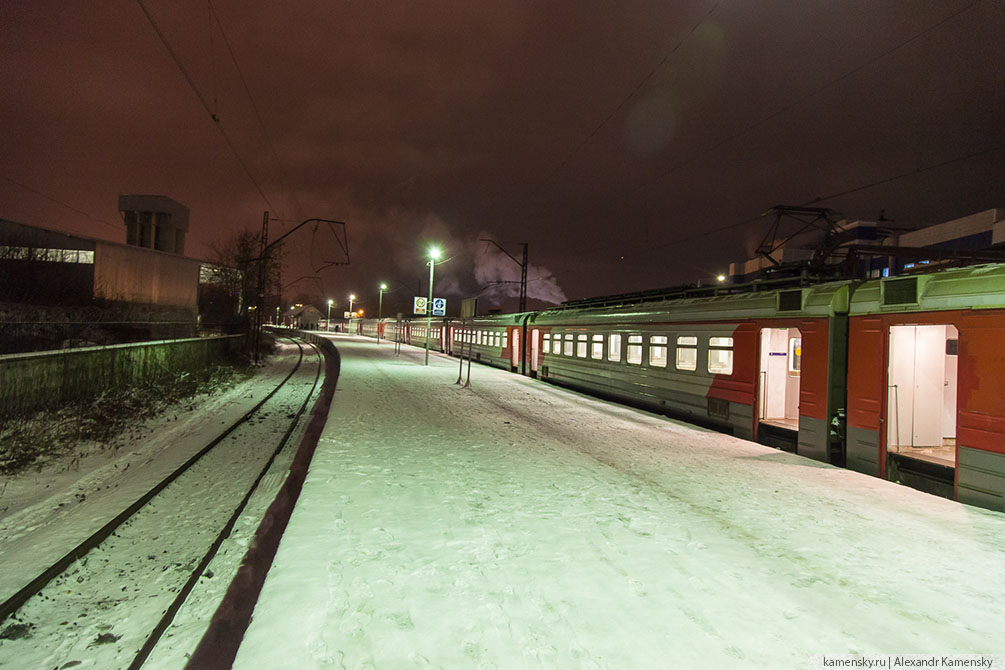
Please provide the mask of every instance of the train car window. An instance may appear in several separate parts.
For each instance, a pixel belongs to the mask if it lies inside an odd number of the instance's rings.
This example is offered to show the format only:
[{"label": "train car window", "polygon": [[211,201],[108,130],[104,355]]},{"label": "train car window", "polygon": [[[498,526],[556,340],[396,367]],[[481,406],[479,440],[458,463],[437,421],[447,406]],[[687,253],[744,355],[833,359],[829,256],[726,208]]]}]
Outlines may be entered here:
[{"label": "train car window", "polygon": [[497,332],[495,335],[495,342],[494,346],[497,348],[501,348],[501,338],[502,338],[501,334]]},{"label": "train car window", "polygon": [[508,348],[508,333],[504,332],[502,336],[502,348],[504,349]]},{"label": "train car window", "polygon": [[592,337],[592,346],[591,357],[598,360],[603,358],[603,340],[604,338],[602,334],[594,334]]},{"label": "train car window", "polygon": [[697,367],[697,336],[680,336],[677,338],[676,361],[676,369],[681,370],[694,371]]},{"label": "train car window", "polygon": [[543,353],[550,353],[550,334],[543,334]]},{"label": "train car window", "polygon": [[568,356],[573,356],[573,334],[565,334],[564,338],[565,340],[563,348],[563,355]]},{"label": "train car window", "polygon": [[583,358],[587,358],[588,349],[587,334],[579,334],[577,337],[577,344],[576,353],[577,357]]},{"label": "train car window", "polygon": [[788,370],[790,374],[794,376],[799,374],[801,370],[801,338],[789,338],[788,355]]},{"label": "train car window", "polygon": [[708,363],[707,367],[709,373],[718,374],[731,375],[733,367],[733,337],[709,337]]},{"label": "train car window", "polygon": [[611,334],[608,339],[608,360],[612,362],[619,362],[621,359],[621,344],[622,336],[619,334]]},{"label": "train car window", "polygon": [[630,335],[628,339],[627,355],[626,359],[628,364],[641,364],[643,347],[642,343],[643,339],[641,335]]},{"label": "train car window", "polygon": [[668,359],[667,354],[667,346],[668,340],[667,336],[651,336],[650,341],[649,356],[650,366],[667,368]]}]

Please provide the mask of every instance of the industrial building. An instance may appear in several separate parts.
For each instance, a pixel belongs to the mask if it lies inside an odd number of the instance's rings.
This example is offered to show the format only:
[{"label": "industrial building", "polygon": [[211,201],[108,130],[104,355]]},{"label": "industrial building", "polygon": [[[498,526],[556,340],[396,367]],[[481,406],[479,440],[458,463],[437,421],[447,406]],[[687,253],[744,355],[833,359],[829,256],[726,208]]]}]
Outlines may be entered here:
[{"label": "industrial building", "polygon": [[0,321],[4,325],[0,341],[0,353],[85,344],[176,338],[195,336],[202,321],[218,325],[233,321],[241,302],[225,289],[213,284],[212,264],[183,256],[189,209],[165,196],[125,195],[118,199],[126,230],[126,244],[83,237],[0,219]]},{"label": "industrial building", "polygon": [[[907,229],[881,217],[876,221],[842,219],[820,225],[807,224],[804,234],[792,234],[792,225],[788,231],[779,230],[773,244],[769,241],[763,242],[758,256],[744,261],[731,263],[728,275],[734,285],[767,277],[774,273],[789,271],[805,266],[818,256],[826,238],[836,258],[830,259],[834,266],[847,260],[849,252],[854,254],[856,249],[871,250],[853,259],[854,268],[844,268],[849,275],[862,279],[897,275],[920,266],[928,267],[949,262],[949,251],[959,252],[960,259],[965,259],[968,251],[979,257],[979,252],[1005,252],[1005,208],[994,208],[949,221],[917,229]],[[931,258],[927,258],[922,254],[904,252],[923,248],[932,250]],[[875,247],[889,247],[891,253],[885,254]]]}]

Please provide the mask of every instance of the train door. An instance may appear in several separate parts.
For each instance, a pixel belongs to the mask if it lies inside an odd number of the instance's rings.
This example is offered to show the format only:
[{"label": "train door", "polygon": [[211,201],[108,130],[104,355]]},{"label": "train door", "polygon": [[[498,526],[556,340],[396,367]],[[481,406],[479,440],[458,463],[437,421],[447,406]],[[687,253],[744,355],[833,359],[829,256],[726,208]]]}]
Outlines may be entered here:
[{"label": "train door", "polygon": [[512,371],[519,371],[521,348],[521,343],[519,335],[520,331],[517,327],[510,330],[511,366]]},{"label": "train door", "polygon": [[[792,441],[793,451],[799,428],[799,408],[802,342],[802,335],[798,328],[761,328],[759,376],[759,434],[774,435],[777,441]],[[786,448],[789,444],[772,444]]]},{"label": "train door", "polygon": [[944,466],[955,467],[956,428],[957,420],[957,369],[958,329],[950,324],[933,325],[899,325],[889,327],[889,359],[887,381],[886,443],[887,453],[919,459]]},{"label": "train door", "polygon": [[537,329],[531,329],[530,358],[530,375],[535,378],[537,377],[538,363],[540,348],[540,331]]}]

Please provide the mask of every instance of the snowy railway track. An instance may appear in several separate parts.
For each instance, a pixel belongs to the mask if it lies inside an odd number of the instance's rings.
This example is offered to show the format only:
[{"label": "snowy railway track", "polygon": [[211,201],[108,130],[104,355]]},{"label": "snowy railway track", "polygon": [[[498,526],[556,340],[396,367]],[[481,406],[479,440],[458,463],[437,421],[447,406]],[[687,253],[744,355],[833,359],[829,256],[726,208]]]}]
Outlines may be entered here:
[{"label": "snowy railway track", "polygon": [[207,568],[264,478],[282,476],[269,470],[289,442],[319,384],[324,360],[318,347],[291,339],[300,352],[292,370],[256,405],[139,498],[0,605],[0,624],[4,632],[0,654],[0,667],[6,666],[5,658],[17,657],[19,667],[94,667],[141,667],[188,596],[200,581],[214,577]]}]

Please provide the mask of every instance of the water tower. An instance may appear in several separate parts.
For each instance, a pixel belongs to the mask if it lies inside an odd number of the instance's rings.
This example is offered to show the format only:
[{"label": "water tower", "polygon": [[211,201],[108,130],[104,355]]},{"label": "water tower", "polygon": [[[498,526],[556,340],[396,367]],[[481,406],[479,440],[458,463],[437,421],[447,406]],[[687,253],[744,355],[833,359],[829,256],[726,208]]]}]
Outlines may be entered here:
[{"label": "water tower", "polygon": [[127,244],[180,255],[184,255],[185,236],[189,226],[189,208],[165,196],[155,195],[119,195],[118,207],[127,229]]}]

